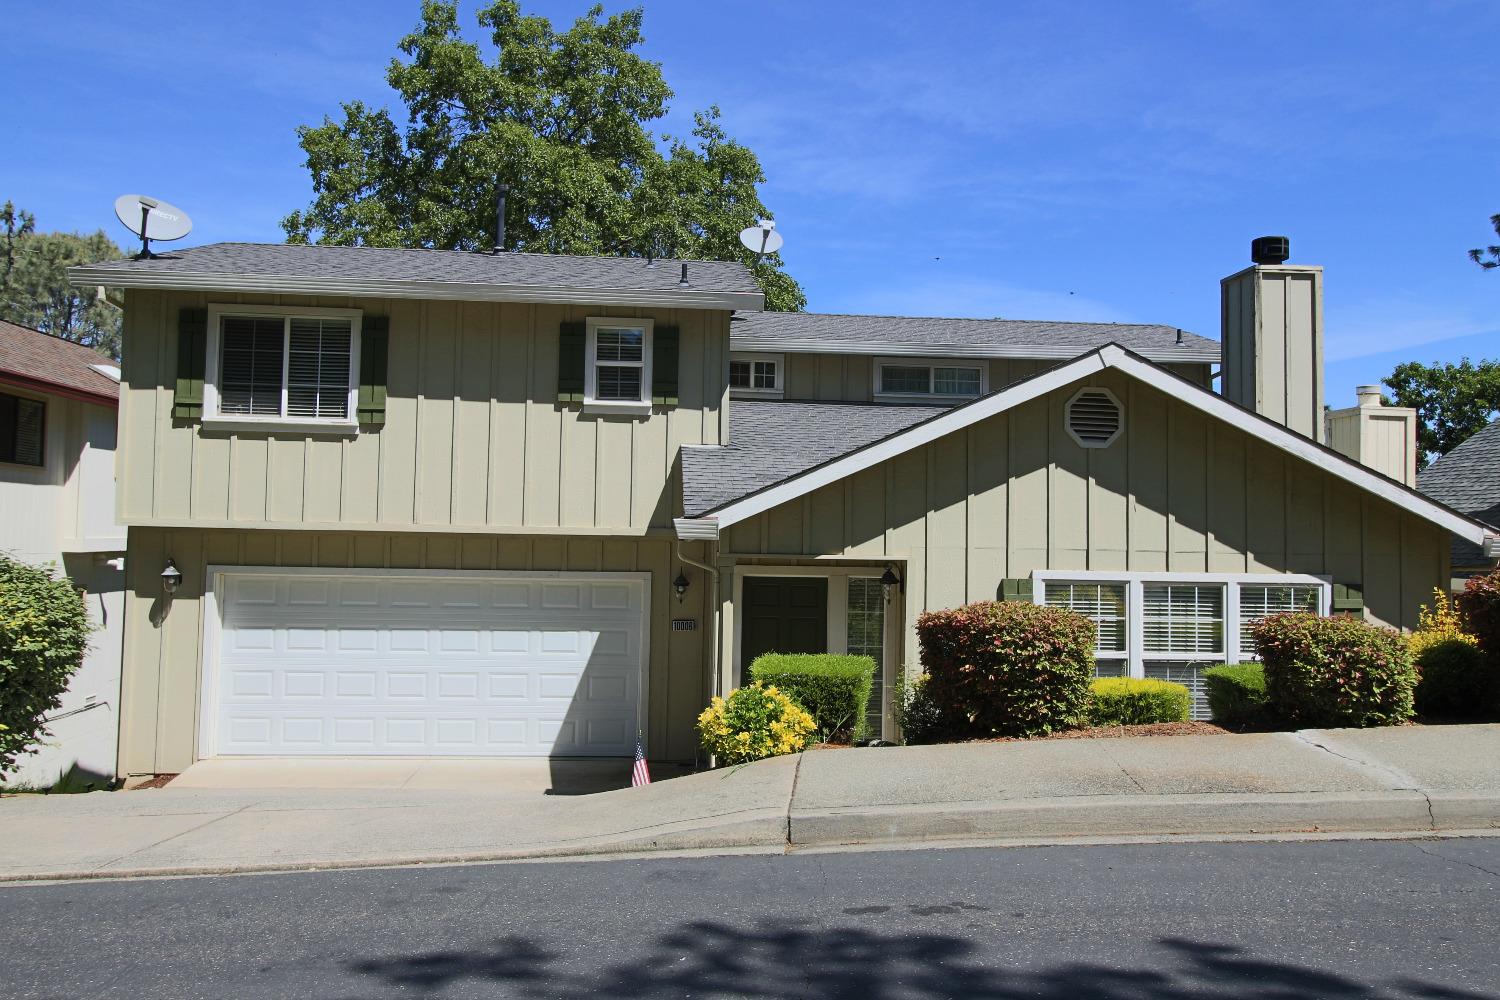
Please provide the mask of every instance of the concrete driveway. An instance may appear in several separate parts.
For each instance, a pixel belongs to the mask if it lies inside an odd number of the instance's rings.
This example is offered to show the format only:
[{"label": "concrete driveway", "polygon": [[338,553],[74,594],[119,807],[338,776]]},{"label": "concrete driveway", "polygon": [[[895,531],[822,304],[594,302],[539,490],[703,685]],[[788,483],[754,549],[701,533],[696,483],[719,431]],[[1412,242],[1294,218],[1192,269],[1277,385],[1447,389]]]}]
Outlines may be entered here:
[{"label": "concrete driveway", "polygon": [[[528,798],[543,795],[590,794],[629,787],[631,761],[616,759],[404,759],[382,758],[291,759],[216,758],[197,762],[171,782],[169,787],[177,791],[192,789],[239,790],[290,789],[364,789],[465,791],[480,796]],[[657,767],[664,777],[668,769]]]}]

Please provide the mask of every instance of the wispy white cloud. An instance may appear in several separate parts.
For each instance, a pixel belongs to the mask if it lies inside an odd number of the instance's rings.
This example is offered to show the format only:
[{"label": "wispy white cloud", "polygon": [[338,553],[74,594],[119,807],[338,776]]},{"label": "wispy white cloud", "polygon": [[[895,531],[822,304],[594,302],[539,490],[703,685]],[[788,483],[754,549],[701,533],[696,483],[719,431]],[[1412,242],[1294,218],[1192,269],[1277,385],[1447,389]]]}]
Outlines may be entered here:
[{"label": "wispy white cloud", "polygon": [[1325,338],[1325,357],[1330,362],[1347,360],[1404,350],[1485,333],[1495,333],[1500,346],[1500,326],[1493,315],[1445,307],[1432,301],[1405,296],[1379,296],[1367,298],[1326,316],[1328,331]]},{"label": "wispy white cloud", "polygon": [[810,307],[823,311],[893,315],[1054,320],[1084,322],[1130,322],[1131,318],[1117,307],[1060,289],[1028,288],[975,276],[936,277],[914,277],[895,283],[849,288],[841,294],[812,302]]}]

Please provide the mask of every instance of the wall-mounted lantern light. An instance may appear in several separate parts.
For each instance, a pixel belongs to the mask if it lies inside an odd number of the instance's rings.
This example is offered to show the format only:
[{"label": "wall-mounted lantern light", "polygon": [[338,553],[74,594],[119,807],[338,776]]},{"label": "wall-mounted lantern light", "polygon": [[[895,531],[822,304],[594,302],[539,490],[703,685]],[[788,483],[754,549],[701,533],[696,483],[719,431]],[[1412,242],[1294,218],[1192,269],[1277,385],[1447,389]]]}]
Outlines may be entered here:
[{"label": "wall-mounted lantern light", "polygon": [[177,591],[184,577],[173,560],[168,557],[165,567],[160,576],[164,593],[170,596]]},{"label": "wall-mounted lantern light", "polygon": [[890,601],[898,589],[904,589],[903,581],[896,574],[893,567],[888,565],[880,579],[886,603]]},{"label": "wall-mounted lantern light", "polygon": [[678,601],[681,602],[684,598],[689,586],[689,582],[682,571],[680,570],[672,585]]}]

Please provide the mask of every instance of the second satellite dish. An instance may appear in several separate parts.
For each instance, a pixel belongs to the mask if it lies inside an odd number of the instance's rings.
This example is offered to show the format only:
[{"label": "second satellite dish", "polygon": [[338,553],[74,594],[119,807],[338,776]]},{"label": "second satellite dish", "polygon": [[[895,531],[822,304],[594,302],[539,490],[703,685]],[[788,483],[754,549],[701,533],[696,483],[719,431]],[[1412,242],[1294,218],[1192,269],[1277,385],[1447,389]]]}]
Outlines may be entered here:
[{"label": "second satellite dish", "polygon": [[746,228],[739,235],[740,242],[748,249],[760,255],[777,252],[784,244],[784,240],[780,233],[776,232],[774,220],[760,220],[757,225]]},{"label": "second satellite dish", "polygon": [[170,241],[184,238],[191,232],[192,222],[186,212],[163,200],[137,194],[126,194],[116,199],[115,208],[117,216],[126,227],[142,239],[142,249],[139,257],[146,258],[151,256],[150,241]]}]

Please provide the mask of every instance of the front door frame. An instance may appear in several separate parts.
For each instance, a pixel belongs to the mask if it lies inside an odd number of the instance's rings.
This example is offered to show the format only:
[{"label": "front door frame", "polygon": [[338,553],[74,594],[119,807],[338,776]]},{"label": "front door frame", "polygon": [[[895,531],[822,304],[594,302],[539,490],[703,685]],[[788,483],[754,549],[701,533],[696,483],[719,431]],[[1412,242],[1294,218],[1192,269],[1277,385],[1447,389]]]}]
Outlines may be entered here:
[{"label": "front door frame", "polygon": [[[896,566],[898,575],[905,578],[905,564],[899,560],[888,560],[873,564],[787,565],[759,564],[736,565],[733,570],[732,588],[734,609],[732,655],[728,664],[722,665],[721,689],[727,692],[737,686],[741,674],[744,582],[746,577],[816,576],[828,578],[827,648],[830,653],[846,654],[848,643],[848,578],[855,577],[880,579],[887,566]],[[882,695],[881,713],[883,737],[894,732],[893,695],[900,669],[902,652],[900,624],[904,617],[904,593],[899,589],[885,605],[883,634]]]}]

